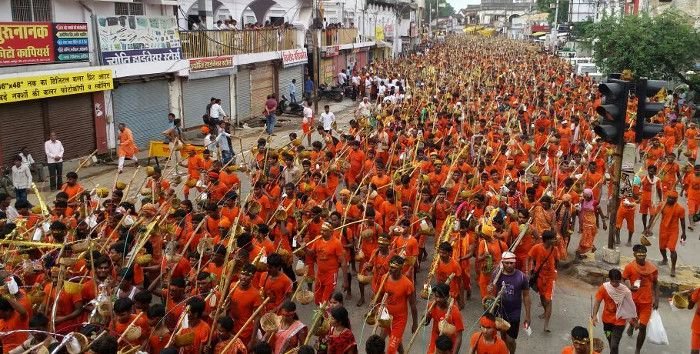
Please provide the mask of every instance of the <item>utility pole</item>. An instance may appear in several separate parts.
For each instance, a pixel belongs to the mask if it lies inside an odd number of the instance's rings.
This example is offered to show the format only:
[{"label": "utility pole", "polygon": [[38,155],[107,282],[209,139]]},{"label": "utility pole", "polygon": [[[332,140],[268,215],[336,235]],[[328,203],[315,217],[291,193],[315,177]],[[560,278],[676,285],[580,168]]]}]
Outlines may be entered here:
[{"label": "utility pole", "polygon": [[551,43],[553,52],[556,47],[556,43],[558,42],[558,25],[559,5],[560,1],[556,0],[555,11],[554,22],[552,30],[552,41]]},{"label": "utility pole", "polygon": [[313,77],[314,86],[313,90],[314,110],[314,115],[319,111],[318,104],[319,99],[318,94],[318,89],[320,81],[320,51],[321,39],[320,41],[321,31],[320,26],[321,22],[319,6],[317,1],[322,1],[318,0],[313,2],[313,19],[312,21],[313,29],[312,33],[313,37],[313,71],[314,79]]}]

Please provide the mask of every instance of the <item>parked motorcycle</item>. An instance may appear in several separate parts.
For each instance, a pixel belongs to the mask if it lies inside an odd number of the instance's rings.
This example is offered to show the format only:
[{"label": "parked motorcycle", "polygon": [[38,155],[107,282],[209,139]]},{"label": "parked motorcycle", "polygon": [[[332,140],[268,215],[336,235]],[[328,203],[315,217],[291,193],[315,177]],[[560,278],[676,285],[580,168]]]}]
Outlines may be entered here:
[{"label": "parked motorcycle", "polygon": [[348,97],[354,101],[357,99],[357,95],[358,93],[356,89],[351,85],[347,85],[344,89],[344,96],[347,97]]},{"label": "parked motorcycle", "polygon": [[339,86],[333,86],[331,87],[326,84],[319,85],[318,93],[319,99],[324,99],[332,100],[338,102],[342,102],[344,95],[343,89]]},{"label": "parked motorcycle", "polygon": [[282,95],[282,99],[278,102],[277,111],[277,115],[287,114],[299,116],[303,116],[303,108],[302,104],[289,102],[286,96]]}]

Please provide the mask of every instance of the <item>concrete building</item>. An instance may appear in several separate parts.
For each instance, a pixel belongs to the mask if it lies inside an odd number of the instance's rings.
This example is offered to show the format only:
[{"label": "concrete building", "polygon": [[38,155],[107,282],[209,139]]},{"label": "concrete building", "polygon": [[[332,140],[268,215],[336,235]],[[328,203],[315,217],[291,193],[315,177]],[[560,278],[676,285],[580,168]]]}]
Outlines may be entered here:
[{"label": "concrete building", "polygon": [[[94,0],[19,0],[0,2],[0,127],[0,163],[5,163],[25,145],[38,161],[43,160],[43,143],[51,131],[57,132],[66,149],[65,158],[84,156],[93,152],[108,153],[116,148],[116,125],[123,122],[132,129],[139,148],[147,149],[151,141],[162,141],[161,132],[169,127],[168,114],[181,118],[185,129],[201,125],[206,106],[212,97],[220,98],[226,114],[239,122],[260,115],[268,94],[287,95],[293,79],[298,97],[302,95],[304,81],[311,68],[308,52],[312,30],[312,0],[179,0],[152,0],[133,2]],[[374,57],[390,56],[400,52],[403,35],[411,36],[405,20],[397,18],[396,6],[368,4],[359,0],[357,5],[339,4],[340,12],[327,12],[329,19],[341,18],[346,28],[320,30],[322,81],[334,84],[341,68],[366,65]],[[236,19],[238,30],[190,30],[197,21],[211,29],[218,20]],[[240,24],[281,20],[292,26],[240,30]]]}]

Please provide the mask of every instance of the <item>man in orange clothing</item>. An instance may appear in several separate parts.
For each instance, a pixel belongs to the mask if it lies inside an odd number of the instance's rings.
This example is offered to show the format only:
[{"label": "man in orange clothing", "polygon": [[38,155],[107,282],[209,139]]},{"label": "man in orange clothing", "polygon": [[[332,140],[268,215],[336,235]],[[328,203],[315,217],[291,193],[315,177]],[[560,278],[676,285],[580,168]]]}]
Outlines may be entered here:
[{"label": "man in orange clothing", "polygon": [[440,322],[444,320],[449,324],[455,327],[455,333],[449,336],[453,343],[452,354],[458,354],[462,341],[462,335],[464,328],[463,319],[458,307],[448,302],[450,289],[450,286],[441,282],[433,287],[434,301],[434,305],[427,307],[432,310],[428,313],[425,324],[427,327],[432,321],[432,330],[427,353],[432,354],[436,352],[436,340],[440,333]]},{"label": "man in orange clothing", "polygon": [[695,307],[695,313],[691,325],[691,354],[700,354],[700,307],[696,307],[696,305],[700,300],[700,288],[696,288],[690,296],[688,308],[689,310],[693,310]]},{"label": "man in orange clothing", "polygon": [[595,295],[595,301],[593,311],[591,317],[594,327],[598,321],[598,314],[601,303],[604,303],[602,318],[604,332],[607,339],[611,354],[618,354],[619,350],[619,343],[628,320],[635,321],[636,314],[630,290],[622,282],[622,274],[619,269],[611,269],[608,273],[609,282],[604,283],[598,289]]},{"label": "man in orange clothing", "polygon": [[695,165],[693,173],[684,178],[683,187],[685,193],[687,197],[687,206],[688,210],[687,212],[691,225],[689,228],[692,232],[694,229],[695,221],[693,221],[693,217],[700,209],[700,165]]},{"label": "man in orange clothing", "polygon": [[[637,312],[637,327],[639,331],[636,343],[636,348],[635,353],[639,354],[646,338],[646,328],[650,318],[652,309],[658,309],[658,270],[652,263],[646,261],[647,249],[644,245],[638,244],[633,247],[635,260],[624,267],[622,279],[628,282],[627,286],[632,290],[632,296]],[[628,336],[632,336],[635,327],[630,325],[627,332]]]},{"label": "man in orange clothing", "polygon": [[194,340],[192,344],[181,348],[181,353],[186,354],[197,354],[202,353],[208,341],[210,330],[210,326],[207,322],[203,320],[203,316],[206,306],[204,300],[198,297],[194,297],[187,302],[188,310],[187,316],[188,324],[188,328],[181,329],[179,333],[181,335],[189,333],[194,333]]},{"label": "man in orange clothing", "polygon": [[474,354],[508,354],[509,352],[505,342],[499,337],[496,327],[496,323],[494,315],[487,313],[480,318],[479,323],[481,328],[480,331],[473,333],[471,337],[469,353]]},{"label": "man in orange clothing", "polygon": [[[308,251],[314,256],[317,267],[315,275],[314,286],[315,300],[316,304],[320,304],[329,301],[336,287],[338,275],[338,270],[342,269],[342,275],[348,272],[347,265],[347,261],[344,254],[344,249],[340,239],[333,237],[333,228],[330,223],[324,222],[321,227],[321,235],[322,237],[309,246]],[[342,284],[344,289],[351,284],[346,284],[346,278],[342,277]],[[299,246],[303,248],[306,244],[302,241]]]},{"label": "man in orange clothing", "polygon": [[263,297],[269,297],[270,301],[266,305],[266,312],[272,312],[277,313],[285,301],[290,299],[293,284],[290,278],[282,272],[282,269],[284,262],[281,256],[276,253],[272,253],[267,258],[267,266],[268,270],[260,276],[260,283],[258,287],[263,291]]},{"label": "man in orange clothing", "polygon": [[462,269],[456,260],[452,257],[453,247],[449,242],[442,242],[438,247],[439,258],[435,274],[437,282],[442,283],[446,283],[447,279],[451,276],[453,277],[449,285],[449,296],[457,300],[460,309],[464,307],[464,298],[462,295]]},{"label": "man in orange clothing", "polygon": [[122,174],[125,158],[132,159],[137,166],[138,164],[138,160],[136,156],[139,150],[135,143],[132,131],[128,128],[127,128],[125,123],[119,123],[118,126],[119,131],[118,138],[119,142],[118,145],[118,172]]},{"label": "man in orange clothing", "polygon": [[[234,332],[237,333],[242,329],[244,324],[252,315],[255,310],[262,304],[262,300],[259,289],[252,285],[252,278],[256,271],[255,265],[249,264],[244,264],[239,276],[239,283],[233,284],[227,300],[230,305],[228,311],[229,316],[234,320]],[[242,332],[240,338],[246,346],[252,345],[254,341],[254,329],[258,327],[257,323],[249,323],[247,327]]]},{"label": "man in orange clothing", "polygon": [[392,317],[391,327],[389,331],[389,344],[386,354],[395,354],[403,351],[402,339],[408,318],[408,307],[410,306],[412,321],[411,333],[416,331],[418,324],[418,317],[416,303],[415,288],[413,282],[403,274],[402,270],[404,263],[404,259],[400,256],[394,255],[389,262],[390,269],[383,288],[380,290],[388,295],[385,305],[388,312]]},{"label": "man in orange clothing", "polygon": [[134,302],[128,298],[119,298],[113,303],[114,318],[112,322],[112,328],[116,333],[123,334],[130,327],[139,327],[141,334],[141,336],[137,338],[129,338],[125,336],[124,341],[120,348],[130,348],[138,346],[147,338],[150,332],[150,328],[146,314],[139,315],[133,314],[133,308]]},{"label": "man in orange clothing", "polygon": [[669,191],[667,195],[666,203],[662,207],[660,212],[659,241],[659,246],[663,260],[660,265],[668,265],[667,249],[671,254],[671,277],[675,277],[675,273],[677,257],[676,248],[678,242],[679,230],[679,222],[681,227],[681,242],[685,242],[686,236],[685,209],[677,203],[678,193],[675,191]]},{"label": "man in orange clothing", "polygon": [[[9,332],[13,330],[25,330],[29,329],[29,321],[30,313],[19,302],[14,299],[14,296],[7,294],[0,298],[0,331],[5,332]],[[2,345],[3,353],[7,353],[11,350],[23,344],[23,343],[28,337],[26,332],[16,332],[18,333],[7,334],[1,337],[0,342]],[[2,288],[6,290],[8,288],[3,285]]]},{"label": "man in orange clothing", "polygon": [[616,217],[616,240],[619,245],[620,235],[621,229],[623,222],[626,222],[626,226],[628,231],[628,237],[627,246],[631,246],[631,242],[633,234],[635,229],[634,220],[636,213],[636,203],[634,198],[631,193],[623,196],[622,200],[620,201]]},{"label": "man in orange clothing", "polygon": [[533,246],[528,255],[529,275],[530,279],[535,278],[537,291],[539,293],[541,303],[544,308],[544,313],[538,317],[544,320],[544,331],[549,333],[549,322],[552,312],[552,302],[555,282],[557,277],[556,265],[560,258],[560,256],[555,245],[557,241],[555,232],[551,230],[547,230],[542,233],[542,243]]},{"label": "man in orange clothing", "polygon": [[589,332],[585,327],[577,326],[572,329],[571,333],[572,345],[567,346],[562,349],[561,354],[598,354],[600,353],[591,350],[590,345],[591,345],[590,340]]}]

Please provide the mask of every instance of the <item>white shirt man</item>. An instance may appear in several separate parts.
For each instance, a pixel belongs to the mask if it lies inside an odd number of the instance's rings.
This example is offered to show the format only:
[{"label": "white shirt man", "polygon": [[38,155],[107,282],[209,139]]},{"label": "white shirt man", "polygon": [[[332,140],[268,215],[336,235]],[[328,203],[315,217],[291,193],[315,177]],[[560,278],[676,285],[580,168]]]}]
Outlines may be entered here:
[{"label": "white shirt man", "polygon": [[215,121],[221,120],[221,119],[226,117],[226,114],[220,104],[220,100],[218,98],[212,105],[210,109],[210,118],[217,120]]},{"label": "white shirt man", "polygon": [[359,103],[356,114],[358,114],[365,117],[369,117],[371,112],[371,104],[369,101],[368,97],[364,97],[362,102]]},{"label": "white shirt man", "polygon": [[342,86],[347,82],[347,76],[343,69],[338,75],[338,84]]},{"label": "white shirt man", "polygon": [[59,163],[63,162],[63,158],[64,150],[62,143],[56,139],[51,139],[45,142],[45,151],[47,158],[47,163]]},{"label": "white shirt man", "polygon": [[321,113],[321,121],[323,125],[323,129],[327,132],[330,132],[333,128],[333,123],[335,123],[336,119],[334,113],[329,111],[329,107],[327,105],[325,108],[325,112]]},{"label": "white shirt man", "polygon": [[32,180],[32,176],[28,166],[20,163],[19,166],[13,165],[12,168],[12,182],[16,189],[27,189],[31,188]]}]

